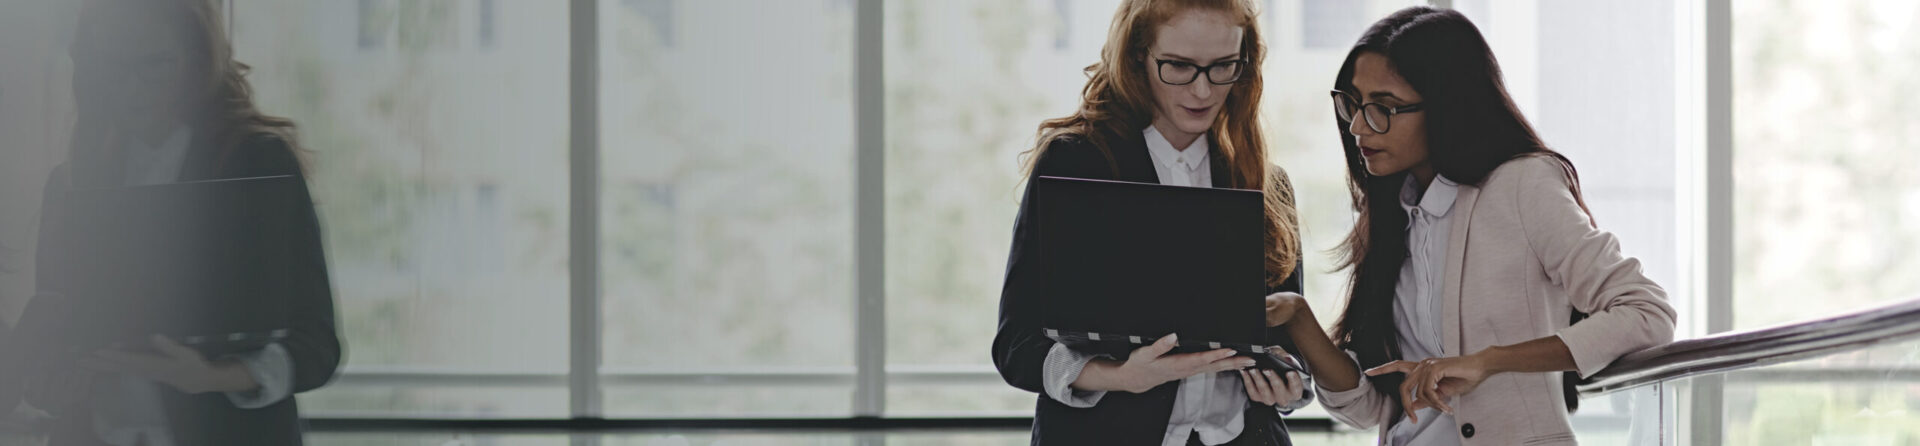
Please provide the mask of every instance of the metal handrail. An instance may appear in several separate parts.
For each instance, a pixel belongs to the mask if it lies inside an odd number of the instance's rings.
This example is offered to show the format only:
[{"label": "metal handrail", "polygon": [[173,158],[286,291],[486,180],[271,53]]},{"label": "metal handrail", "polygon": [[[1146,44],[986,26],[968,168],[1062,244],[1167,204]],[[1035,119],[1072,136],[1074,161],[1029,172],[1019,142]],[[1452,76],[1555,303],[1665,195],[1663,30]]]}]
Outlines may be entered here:
[{"label": "metal handrail", "polygon": [[1576,386],[1582,396],[1593,396],[1665,381],[1789,362],[1861,349],[1871,346],[1920,338],[1920,298],[1825,318],[1679,341],[1626,355]]},{"label": "metal handrail", "polygon": [[[1590,397],[1664,381],[1783,363],[1856,350],[1876,345],[1920,338],[1920,299],[1915,299],[1830,317],[1678,341],[1623,356],[1598,373],[1576,385],[1582,397]],[[604,369],[603,384],[644,385],[850,385],[856,370],[851,367],[812,367],[769,370],[763,368],[671,369]],[[511,386],[564,386],[566,374],[556,371],[487,372],[481,371],[410,367],[347,366],[336,385],[371,386],[459,382],[465,385]],[[955,382],[992,384],[1000,378],[989,366],[888,366],[889,382],[934,384]]]}]

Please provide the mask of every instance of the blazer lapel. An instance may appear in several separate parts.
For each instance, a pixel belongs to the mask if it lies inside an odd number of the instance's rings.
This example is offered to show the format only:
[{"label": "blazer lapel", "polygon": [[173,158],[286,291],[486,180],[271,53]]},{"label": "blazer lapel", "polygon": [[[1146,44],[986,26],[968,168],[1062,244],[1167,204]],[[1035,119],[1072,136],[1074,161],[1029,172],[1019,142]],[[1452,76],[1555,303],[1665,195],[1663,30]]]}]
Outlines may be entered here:
[{"label": "blazer lapel", "polygon": [[1479,188],[1467,185],[1460,185],[1453,209],[1447,246],[1444,281],[1442,286],[1443,294],[1443,311],[1442,315],[1444,342],[1442,346],[1442,356],[1462,356],[1461,321],[1461,307],[1464,258],[1468,241],[1469,229]]},{"label": "blazer lapel", "polygon": [[1221,156],[1216,144],[1210,144],[1210,150],[1208,162],[1213,188],[1231,188],[1233,186],[1225,157]]},{"label": "blazer lapel", "polygon": [[1143,133],[1138,132],[1127,135],[1120,135],[1110,149],[1117,165],[1119,172],[1119,181],[1154,184],[1159,184],[1160,180],[1150,155],[1146,146]]}]

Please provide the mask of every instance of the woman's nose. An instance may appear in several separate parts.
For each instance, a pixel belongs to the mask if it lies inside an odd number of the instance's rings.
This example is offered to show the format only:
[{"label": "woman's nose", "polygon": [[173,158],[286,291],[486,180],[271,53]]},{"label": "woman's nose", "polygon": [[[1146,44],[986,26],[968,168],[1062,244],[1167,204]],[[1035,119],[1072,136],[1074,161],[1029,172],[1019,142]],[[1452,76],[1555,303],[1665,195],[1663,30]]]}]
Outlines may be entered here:
[{"label": "woman's nose", "polygon": [[1209,99],[1213,94],[1214,85],[1203,75],[1188,85],[1193,95],[1197,98],[1202,100]]},{"label": "woman's nose", "polygon": [[1348,121],[1348,132],[1353,135],[1358,136],[1366,136],[1374,134],[1371,128],[1364,122],[1365,118],[1359,113],[1355,113],[1352,119]]}]

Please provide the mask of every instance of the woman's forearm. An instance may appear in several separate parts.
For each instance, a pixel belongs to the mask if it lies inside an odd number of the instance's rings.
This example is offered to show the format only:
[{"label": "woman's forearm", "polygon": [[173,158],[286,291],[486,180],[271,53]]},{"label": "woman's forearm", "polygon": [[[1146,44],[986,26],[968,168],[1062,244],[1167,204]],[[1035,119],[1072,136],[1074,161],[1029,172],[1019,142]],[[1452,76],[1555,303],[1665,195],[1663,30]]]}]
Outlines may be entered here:
[{"label": "woman's forearm", "polygon": [[1288,323],[1288,330],[1301,356],[1303,356],[1312,375],[1318,381],[1320,386],[1333,391],[1343,391],[1353,389],[1359,385],[1360,372],[1349,357],[1336,346],[1320,326],[1310,307],[1302,305]]},{"label": "woman's forearm", "polygon": [[1557,336],[1548,336],[1512,345],[1491,347],[1474,354],[1480,356],[1489,375],[1509,372],[1524,373],[1555,372],[1573,370],[1577,367],[1571,352],[1563,341]]}]

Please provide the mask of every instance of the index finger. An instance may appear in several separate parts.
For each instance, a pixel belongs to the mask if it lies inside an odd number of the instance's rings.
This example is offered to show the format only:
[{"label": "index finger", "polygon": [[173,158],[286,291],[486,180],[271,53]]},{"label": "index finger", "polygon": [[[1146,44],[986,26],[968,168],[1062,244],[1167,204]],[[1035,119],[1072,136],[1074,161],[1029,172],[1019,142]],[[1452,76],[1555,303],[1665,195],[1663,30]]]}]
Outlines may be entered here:
[{"label": "index finger", "polygon": [[1234,351],[1230,349],[1218,349],[1208,351],[1179,354],[1167,356],[1163,358],[1179,361],[1182,366],[1195,369],[1204,367],[1210,364],[1219,363],[1227,360],[1235,355]]},{"label": "index finger", "polygon": [[1389,373],[1410,373],[1416,368],[1416,364],[1406,361],[1395,361],[1367,370],[1363,373],[1368,376],[1376,376]]}]

